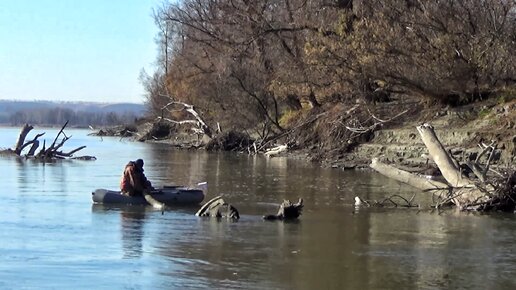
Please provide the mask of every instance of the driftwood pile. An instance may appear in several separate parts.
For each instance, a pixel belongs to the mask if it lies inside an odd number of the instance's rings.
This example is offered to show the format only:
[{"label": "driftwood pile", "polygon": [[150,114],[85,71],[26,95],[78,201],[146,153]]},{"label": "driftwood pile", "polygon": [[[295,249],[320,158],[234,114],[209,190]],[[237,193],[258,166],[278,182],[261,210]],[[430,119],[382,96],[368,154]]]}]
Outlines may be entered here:
[{"label": "driftwood pile", "polygon": [[[442,174],[443,182],[433,180],[402,170],[381,162],[377,159],[372,159],[371,168],[386,176],[428,192],[432,192],[436,202],[433,206],[437,208],[450,205],[455,205],[461,210],[492,211],[498,211],[513,212],[516,208],[516,174],[513,169],[503,172],[496,171],[490,168],[491,162],[497,145],[493,142],[489,145],[483,145],[483,150],[478,156],[475,161],[471,161],[461,165],[444,147],[438,139],[432,126],[428,124],[417,126],[420,137],[427,148],[430,156],[433,160]],[[486,164],[480,164],[481,156],[487,156]],[[467,177],[465,168],[470,170],[474,176]]]},{"label": "driftwood pile", "polygon": [[[29,132],[35,128],[31,125],[27,124],[23,126],[16,142],[14,149],[9,149],[8,151],[13,153],[18,156],[28,157],[46,161],[56,159],[72,159],[93,160],[97,159],[93,156],[83,156],[75,157],[74,154],[87,146],[81,146],[68,152],[63,152],[61,148],[67,140],[68,140],[73,136],[67,136],[64,130],[68,123],[68,120],[62,127],[54,139],[51,145],[47,148],[44,139],[42,148],[36,153],[40,144],[39,138],[46,133],[39,133],[31,141],[26,141],[26,138]],[[30,148],[26,154],[22,156],[22,152],[30,146]]]}]

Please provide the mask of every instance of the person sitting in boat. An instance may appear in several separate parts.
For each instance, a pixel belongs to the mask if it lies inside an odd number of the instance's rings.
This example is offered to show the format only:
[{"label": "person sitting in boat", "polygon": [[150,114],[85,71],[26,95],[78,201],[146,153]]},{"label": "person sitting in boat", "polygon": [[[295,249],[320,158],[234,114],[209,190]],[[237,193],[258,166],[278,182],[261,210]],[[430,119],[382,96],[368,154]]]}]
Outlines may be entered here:
[{"label": "person sitting in boat", "polygon": [[149,191],[154,189],[150,181],[145,176],[143,167],[144,163],[143,159],[138,159],[135,161],[130,161],[125,167],[122,178],[120,183],[120,187],[122,194],[131,196],[142,195],[145,191]]}]

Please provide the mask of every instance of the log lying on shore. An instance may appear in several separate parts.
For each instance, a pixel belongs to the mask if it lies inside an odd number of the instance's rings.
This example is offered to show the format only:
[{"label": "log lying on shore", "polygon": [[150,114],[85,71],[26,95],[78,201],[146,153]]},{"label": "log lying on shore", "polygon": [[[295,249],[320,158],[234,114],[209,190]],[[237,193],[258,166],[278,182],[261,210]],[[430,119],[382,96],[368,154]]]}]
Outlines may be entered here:
[{"label": "log lying on shore", "polygon": [[287,144],[283,144],[285,145],[280,145],[270,149],[265,152],[264,155],[267,157],[272,157],[281,153],[287,151],[288,147]]},{"label": "log lying on shore", "polygon": [[[34,128],[32,125],[26,124],[22,127],[16,143],[14,149],[9,149],[6,151],[16,155],[43,160],[62,159],[66,159],[95,160],[95,156],[81,156],[75,157],[74,154],[87,146],[81,146],[68,152],[64,152],[60,150],[64,143],[69,140],[72,136],[67,136],[64,130],[68,123],[68,120],[62,127],[54,139],[52,144],[46,149],[46,145],[44,140],[43,145],[40,151],[37,154],[36,152],[40,144],[38,138],[44,135],[45,133],[38,134],[31,140],[26,142],[25,140],[29,132]],[[22,153],[26,147],[31,146],[28,152],[24,155]]]},{"label": "log lying on shore", "polygon": [[432,126],[428,124],[424,124],[416,127],[423,142],[427,148],[430,156],[434,161],[441,172],[446,182],[440,182],[427,179],[383,163],[377,159],[373,159],[370,166],[375,170],[384,175],[415,187],[425,191],[431,191],[438,197],[438,201],[435,207],[439,207],[446,204],[451,203],[463,210],[470,210],[487,211],[491,210],[514,211],[516,207],[516,172],[499,173],[495,176],[488,176],[488,171],[491,160],[492,153],[496,149],[495,146],[486,146],[482,155],[487,151],[492,150],[485,165],[481,165],[478,158],[473,162],[469,162],[468,166],[472,171],[476,175],[477,179],[472,179],[464,175],[461,167],[455,159],[451,156],[438,139]]}]

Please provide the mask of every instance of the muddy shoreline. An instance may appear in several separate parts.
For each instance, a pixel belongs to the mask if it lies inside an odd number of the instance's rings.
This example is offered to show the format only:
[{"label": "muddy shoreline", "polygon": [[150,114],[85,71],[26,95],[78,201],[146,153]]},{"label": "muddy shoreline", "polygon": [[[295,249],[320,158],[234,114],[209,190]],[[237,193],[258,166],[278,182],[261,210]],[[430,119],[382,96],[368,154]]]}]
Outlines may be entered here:
[{"label": "muddy shoreline", "polygon": [[[420,118],[429,115],[422,112],[417,116],[405,119],[402,123],[376,130],[371,135],[366,142],[359,142],[344,152],[340,150],[326,150],[320,146],[310,145],[293,146],[285,152],[278,155],[318,163],[325,167],[347,170],[357,169],[361,170],[368,169],[372,158],[378,158],[382,161],[413,171],[423,170],[431,165],[432,161],[426,158],[426,149],[419,137],[416,127],[424,122],[432,124],[439,138],[443,144],[460,163],[476,157],[481,150],[477,144],[495,141],[498,148],[494,166],[506,168],[513,168],[516,163],[516,99],[508,103],[498,104],[492,102],[457,108],[442,108],[438,110],[433,109],[431,118]],[[165,129],[151,122],[145,122],[135,126],[123,126],[101,131],[105,135],[111,135],[131,138],[138,141],[162,143],[182,149],[189,150],[206,149],[208,141],[203,136],[195,135],[185,131],[176,130],[172,135],[169,127]],[[232,150],[253,154],[251,146],[242,146],[241,150]],[[282,144],[282,140],[278,140],[276,145]]]}]

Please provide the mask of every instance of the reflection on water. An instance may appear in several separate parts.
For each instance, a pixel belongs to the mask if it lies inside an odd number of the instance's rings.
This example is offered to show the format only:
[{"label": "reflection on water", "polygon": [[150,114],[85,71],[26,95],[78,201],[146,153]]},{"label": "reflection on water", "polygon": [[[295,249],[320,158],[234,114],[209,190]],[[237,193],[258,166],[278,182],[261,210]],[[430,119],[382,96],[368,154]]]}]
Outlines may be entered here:
[{"label": "reflection on water", "polygon": [[121,210],[120,214],[121,216],[121,226],[123,249],[125,258],[132,258],[141,257],[142,253],[142,242],[144,233],[143,229],[145,214],[145,210]]},{"label": "reflection on water", "polygon": [[143,241],[145,234],[144,228],[147,208],[143,206],[117,206],[97,204],[92,204],[92,214],[118,214],[120,217],[120,237],[122,246],[123,258],[138,258],[142,257],[143,249]]},{"label": "reflection on water", "polygon": [[[0,158],[0,170],[4,187],[0,189],[1,200],[0,207],[0,289],[189,289],[194,288],[227,289],[515,289],[516,255],[513,250],[516,237],[516,224],[513,215],[488,216],[450,212],[436,214],[408,209],[353,208],[353,198],[378,199],[391,194],[413,195],[412,189],[373,173],[332,170],[292,159],[196,151],[179,151],[160,144],[133,143],[118,139],[86,137],[86,132],[77,130],[73,135],[77,145],[88,145],[84,155],[97,155],[98,161],[60,161],[46,164],[15,158]],[[91,192],[97,188],[116,189],[124,166],[128,161],[143,158],[146,162],[146,173],[155,185],[175,184],[191,185],[207,180],[209,187],[209,198],[221,194],[241,212],[241,218],[238,222],[194,217],[197,207],[175,208],[162,213],[149,207],[109,207],[91,204]],[[261,220],[262,215],[276,212],[283,199],[297,200],[301,196],[306,207],[298,222],[272,222]],[[0,133],[0,140],[16,138],[17,130]],[[418,193],[416,202],[428,200],[428,196]]]}]

